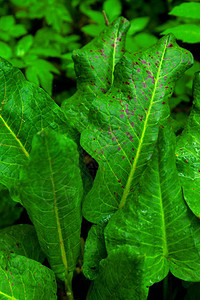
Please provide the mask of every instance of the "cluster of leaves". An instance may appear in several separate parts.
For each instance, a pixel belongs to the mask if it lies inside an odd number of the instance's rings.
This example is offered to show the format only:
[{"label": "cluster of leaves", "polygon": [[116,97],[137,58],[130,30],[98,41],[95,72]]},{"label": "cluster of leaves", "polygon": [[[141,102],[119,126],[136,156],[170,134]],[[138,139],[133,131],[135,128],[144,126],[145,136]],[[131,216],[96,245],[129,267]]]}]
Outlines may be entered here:
[{"label": "cluster of leaves", "polygon": [[[123,0],[74,0],[70,1],[58,0],[44,0],[40,1],[36,0],[8,0],[1,0],[0,17],[0,56],[8,60],[15,66],[22,70],[28,80],[42,86],[47,93],[52,95],[53,89],[53,79],[58,79],[65,74],[68,79],[75,79],[74,66],[71,56],[73,50],[82,46],[100,33],[105,27],[104,17],[101,10],[105,10],[110,23],[123,12],[131,21],[131,26],[127,38],[127,49],[134,51],[148,47],[154,44],[157,40],[154,30],[155,26],[160,24],[159,18],[159,14],[163,14],[166,10],[165,6],[162,2],[156,5],[156,9],[152,10],[152,6],[155,6],[155,0],[152,0],[146,5],[143,0],[133,3],[127,0],[125,2],[126,9],[123,9]],[[57,102],[62,102],[63,98],[68,96],[72,92],[67,90],[61,95],[56,95],[58,98]],[[153,27],[148,25],[153,23]]]},{"label": "cluster of leaves", "polygon": [[[56,299],[57,286],[55,281],[64,283],[67,299],[73,300],[72,281],[78,261],[81,264],[81,230],[82,216],[93,224],[90,230],[84,247],[83,272],[86,278],[93,280],[87,295],[88,300],[113,299],[147,299],[149,287],[165,278],[170,271],[175,277],[188,282],[200,282],[200,222],[199,185],[200,178],[199,141],[199,109],[200,74],[196,74],[194,88],[194,104],[182,135],[177,137],[170,110],[169,101],[174,92],[175,83],[193,63],[193,58],[190,52],[178,46],[173,35],[164,36],[155,45],[138,53],[125,51],[125,40],[130,24],[126,19],[119,17],[93,40],[81,49],[74,51],[73,56],[77,81],[77,91],[72,97],[64,101],[61,108],[56,104],[44,90],[27,81],[21,72],[4,59],[0,59],[0,96],[1,100],[0,119],[1,130],[0,153],[0,189],[5,201],[13,202],[16,209],[13,215],[13,223],[24,207],[34,225],[14,225],[0,230],[0,294],[2,299]],[[94,182],[83,164],[81,147],[97,161],[99,166]],[[48,260],[49,268],[43,264],[44,258]],[[189,284],[188,296],[192,288]]]},{"label": "cluster of leaves", "polygon": [[[77,48],[81,45],[79,41],[80,37],[74,33],[74,22],[72,13],[73,5],[77,5],[73,0],[67,7],[64,1],[45,0],[41,1],[33,0],[22,1],[10,0],[8,1],[1,1],[0,34],[0,56],[10,61],[15,66],[25,71],[26,78],[30,81],[42,86],[51,96],[52,90],[53,74],[59,75],[61,71],[66,71],[68,77],[74,77],[73,66],[71,55],[72,50]],[[56,64],[56,59],[59,63],[59,65]]]}]

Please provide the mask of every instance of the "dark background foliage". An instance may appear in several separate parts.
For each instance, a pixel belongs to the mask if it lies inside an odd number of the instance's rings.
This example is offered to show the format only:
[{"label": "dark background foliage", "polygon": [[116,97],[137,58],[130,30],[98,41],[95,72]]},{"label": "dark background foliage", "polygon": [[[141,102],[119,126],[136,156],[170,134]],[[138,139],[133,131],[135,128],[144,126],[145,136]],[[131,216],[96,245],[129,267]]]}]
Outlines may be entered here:
[{"label": "dark background foliage", "polygon": [[[175,7],[183,3],[193,3],[199,1],[163,0],[82,0],[0,0],[0,55],[22,70],[28,80],[42,87],[59,105],[76,91],[76,78],[73,66],[72,53],[74,49],[80,48],[101,32],[106,25],[104,16],[102,12],[104,10],[110,23],[117,17],[121,15],[127,18],[131,23],[127,38],[126,47],[127,51],[137,52],[154,44],[164,33],[173,32],[178,40],[179,45],[191,51],[195,59],[194,66],[177,82],[174,94],[170,101],[170,105],[175,127],[177,134],[181,132],[191,108],[192,84],[194,71],[200,70],[199,57],[200,34],[197,29],[200,24],[200,12],[195,16],[187,15],[187,11],[182,15],[176,12]],[[185,283],[169,275],[165,280],[151,287],[148,299],[186,299],[199,299],[200,289],[200,284]],[[1,189],[0,198],[0,229],[13,224],[30,223],[28,216],[21,206],[12,201],[7,190]],[[81,273],[75,277],[73,284],[75,299],[85,299],[89,283]],[[83,159],[94,179],[98,165],[84,152]],[[84,220],[82,228],[82,238],[86,238],[90,224]],[[64,299],[61,294],[59,298]]]}]

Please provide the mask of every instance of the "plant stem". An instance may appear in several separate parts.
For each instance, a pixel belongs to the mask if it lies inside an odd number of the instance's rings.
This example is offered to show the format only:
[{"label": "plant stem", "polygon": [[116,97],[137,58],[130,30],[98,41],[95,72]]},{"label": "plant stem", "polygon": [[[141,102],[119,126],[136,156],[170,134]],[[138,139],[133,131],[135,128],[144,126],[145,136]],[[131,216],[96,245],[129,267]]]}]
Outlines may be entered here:
[{"label": "plant stem", "polygon": [[109,26],[109,22],[105,12],[104,9],[102,12],[104,16],[106,25]]},{"label": "plant stem", "polygon": [[72,273],[68,273],[68,275],[66,272],[65,281],[65,290],[67,298],[67,300],[74,300],[72,288],[72,283],[73,271]]},{"label": "plant stem", "polygon": [[163,281],[163,300],[168,300],[168,276],[166,276]]}]

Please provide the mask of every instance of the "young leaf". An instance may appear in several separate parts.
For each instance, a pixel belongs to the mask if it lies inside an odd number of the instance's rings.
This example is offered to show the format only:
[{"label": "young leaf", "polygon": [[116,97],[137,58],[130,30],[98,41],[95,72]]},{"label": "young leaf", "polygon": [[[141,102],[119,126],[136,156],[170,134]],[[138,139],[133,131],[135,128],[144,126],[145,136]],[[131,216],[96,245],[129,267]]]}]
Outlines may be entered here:
[{"label": "young leaf", "polygon": [[1,135],[0,150],[0,182],[6,186],[9,189],[17,183],[19,175],[19,169],[28,160],[33,135],[35,134],[43,128],[49,127],[64,133],[70,130],[64,115],[60,109],[55,103],[43,90],[31,83],[25,80],[24,76],[20,71],[4,60],[0,58],[0,97],[1,101],[0,116]]},{"label": "young leaf", "polygon": [[200,3],[190,2],[192,3],[183,3],[179,5],[174,7],[169,14],[172,15],[179,17],[182,17],[196,19],[200,19]]},{"label": "young leaf", "polygon": [[81,49],[73,52],[73,56],[77,78],[77,87],[78,91],[70,98],[62,102],[62,107],[67,117],[75,126],[80,132],[88,125],[88,113],[92,102],[98,94],[103,95],[112,85],[114,78],[114,72],[115,66],[119,61],[123,55],[125,42],[125,35],[129,27],[129,22],[123,18],[119,18],[109,26],[97,37]]},{"label": "young leaf", "polygon": [[42,250],[46,255],[51,266],[57,277],[64,281],[68,276],[75,268],[80,251],[81,210],[82,188],[82,184],[79,167],[79,158],[76,145],[72,140],[61,134],[51,131],[47,131],[43,130],[34,137],[29,161],[28,165],[23,168],[21,174],[21,196],[22,202],[28,213],[35,227]]},{"label": "young leaf", "polygon": [[195,24],[183,24],[167,29],[163,32],[161,33],[164,34],[173,33],[177,39],[179,39],[187,43],[199,43],[200,41],[200,37],[199,26]]},{"label": "young leaf", "polygon": [[115,72],[115,80],[113,88],[105,95],[100,97],[93,101],[91,112],[91,120],[88,129],[82,132],[81,141],[82,146],[99,164],[99,168],[94,182],[93,187],[85,199],[83,205],[83,213],[86,219],[94,223],[98,223],[103,218],[114,212],[125,205],[126,200],[133,197],[133,190],[145,168],[153,152],[158,134],[158,125],[161,119],[169,116],[169,108],[166,104],[173,91],[174,83],[191,64],[192,60],[191,54],[178,46],[173,36],[169,35],[161,39],[157,44],[145,51],[135,54],[126,54],[117,66]]},{"label": "young leaf", "polygon": [[38,261],[42,263],[43,262],[45,257],[39,245],[35,229],[32,225],[24,224],[19,224],[21,225],[16,225],[8,227],[4,229],[0,230],[0,251],[5,251],[19,255]]},{"label": "young leaf", "polygon": [[101,261],[99,273],[96,279],[92,285],[87,296],[87,300],[113,299],[118,300],[124,299],[137,300],[146,300],[148,293],[148,289],[145,285],[143,278],[143,269],[144,257],[133,256],[130,246],[125,245],[114,251],[110,252],[109,256],[105,259]]},{"label": "young leaf", "polygon": [[148,17],[137,17],[139,18],[135,18],[129,23],[131,24],[130,28],[128,32],[128,35],[132,35],[138,32],[143,30],[147,25],[149,21],[150,18]]},{"label": "young leaf", "polygon": [[176,152],[177,162],[177,166],[185,200],[192,211],[200,219],[200,136],[199,132],[200,128],[200,73],[196,73],[194,79],[193,96],[194,98],[192,110],[188,119],[187,124],[184,130],[179,138],[177,142]]},{"label": "young leaf", "polygon": [[113,251],[125,245],[129,245],[133,254],[145,255],[144,269],[145,279],[148,286],[165,278],[169,271],[175,276],[186,281],[200,281],[200,241],[199,237],[200,231],[200,222],[189,210],[183,198],[176,167],[175,146],[175,136],[172,129],[165,128],[161,128],[158,141],[158,145],[155,149],[153,156],[141,179],[138,187],[135,191],[133,197],[128,199],[126,206],[118,211],[111,218],[104,231],[106,247],[108,254]]},{"label": "young leaf", "polygon": [[109,22],[112,22],[113,20],[121,15],[122,7],[121,1],[119,0],[107,0],[105,1],[104,1],[103,5],[103,9],[105,12],[108,18]]},{"label": "young leaf", "polygon": [[52,300],[57,299],[56,292],[56,283],[55,276],[52,270],[31,259],[26,258],[26,257],[3,251],[0,251],[0,297],[2,300],[7,299],[18,299],[22,300],[31,299],[38,299],[45,300],[50,299]]}]

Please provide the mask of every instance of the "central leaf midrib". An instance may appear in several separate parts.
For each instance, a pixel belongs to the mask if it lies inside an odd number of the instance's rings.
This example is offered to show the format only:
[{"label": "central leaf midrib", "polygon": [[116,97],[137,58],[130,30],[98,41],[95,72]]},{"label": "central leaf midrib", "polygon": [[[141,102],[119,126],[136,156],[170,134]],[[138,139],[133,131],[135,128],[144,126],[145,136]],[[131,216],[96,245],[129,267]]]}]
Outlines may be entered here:
[{"label": "central leaf midrib", "polygon": [[61,229],[59,217],[58,212],[57,202],[56,195],[55,184],[53,175],[53,171],[52,166],[51,159],[48,146],[47,139],[46,142],[46,146],[48,158],[49,164],[50,174],[52,186],[54,199],[54,207],[56,219],[56,221],[58,233],[60,243],[61,255],[63,263],[65,268],[66,274],[67,276],[68,271],[68,267],[66,255],[65,249],[63,241],[62,231]]},{"label": "central leaf midrib", "polygon": [[159,184],[159,188],[158,193],[159,191],[159,197],[160,201],[159,201],[161,212],[162,231],[163,239],[163,256],[166,257],[167,257],[168,254],[167,239],[166,229],[165,216],[163,204],[163,199],[161,187],[160,173],[159,162],[159,158],[158,161],[158,176]]},{"label": "central leaf midrib", "polygon": [[126,201],[127,198],[130,191],[130,189],[133,178],[136,168],[139,158],[141,149],[142,147],[145,134],[147,126],[147,124],[150,114],[153,103],[154,98],[158,83],[159,77],[159,75],[163,61],[167,45],[167,40],[164,48],[163,51],[163,52],[158,70],[152,95],[149,107],[144,124],[144,125],[139,143],[134,161],[131,167],[131,171],[130,171],[126,185],[120,202],[118,207],[119,209],[123,207],[125,205]]},{"label": "central leaf midrib", "polygon": [[3,115],[0,115],[0,119],[1,119],[5,126],[17,142],[20,146],[21,149],[24,153],[26,157],[29,157],[29,154],[21,142],[17,137],[10,127],[7,123],[2,116]]},{"label": "central leaf midrib", "polygon": [[19,300],[13,296],[10,296],[0,291],[0,294],[7,297],[8,299],[17,300]]}]

